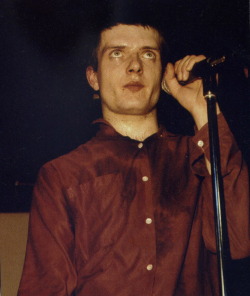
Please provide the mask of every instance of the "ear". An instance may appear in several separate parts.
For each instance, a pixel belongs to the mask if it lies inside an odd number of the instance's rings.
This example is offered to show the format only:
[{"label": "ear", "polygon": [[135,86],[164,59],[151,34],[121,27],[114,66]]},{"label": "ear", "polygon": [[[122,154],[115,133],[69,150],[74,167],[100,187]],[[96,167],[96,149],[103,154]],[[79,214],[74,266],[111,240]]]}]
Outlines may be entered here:
[{"label": "ear", "polygon": [[94,70],[92,66],[88,66],[86,70],[86,75],[89,85],[96,91],[100,90],[99,89],[99,85],[97,76],[97,72],[95,71]]}]

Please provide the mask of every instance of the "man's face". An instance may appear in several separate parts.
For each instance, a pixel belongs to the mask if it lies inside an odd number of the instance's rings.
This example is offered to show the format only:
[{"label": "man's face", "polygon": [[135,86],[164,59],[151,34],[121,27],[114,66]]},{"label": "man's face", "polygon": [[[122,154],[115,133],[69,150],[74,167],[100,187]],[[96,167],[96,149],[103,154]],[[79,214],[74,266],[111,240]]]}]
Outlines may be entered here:
[{"label": "man's face", "polygon": [[98,68],[96,73],[90,66],[87,70],[87,75],[90,85],[96,90],[100,90],[100,94],[102,102],[103,115],[111,116],[115,114],[132,115],[146,115],[155,110],[156,104],[159,97],[162,71],[160,51],[160,44],[161,38],[158,32],[154,29],[141,26],[129,25],[120,24],[102,32],[100,42],[97,53],[98,59]]}]

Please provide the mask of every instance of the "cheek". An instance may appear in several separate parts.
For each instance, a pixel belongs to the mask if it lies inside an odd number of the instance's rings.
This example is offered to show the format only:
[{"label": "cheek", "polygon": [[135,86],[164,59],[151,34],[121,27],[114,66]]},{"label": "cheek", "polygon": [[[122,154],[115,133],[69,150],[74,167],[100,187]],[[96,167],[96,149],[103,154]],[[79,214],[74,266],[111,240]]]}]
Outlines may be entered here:
[{"label": "cheek", "polygon": [[162,67],[161,63],[160,63],[157,68],[155,75],[157,76],[157,80],[161,80],[163,74]]},{"label": "cheek", "polygon": [[113,97],[116,97],[122,94],[122,86],[121,88],[122,83],[122,79],[120,78],[119,78],[118,74],[113,72],[109,70],[102,73],[99,78],[99,84],[101,97],[105,100],[112,100]]},{"label": "cheek", "polygon": [[102,65],[102,71],[99,71],[98,80],[102,86],[111,85],[116,85],[119,80],[119,79],[121,72],[119,68],[117,66],[113,65],[106,65],[108,66]]},{"label": "cheek", "polygon": [[156,71],[152,73],[151,78],[151,82],[154,89],[156,89],[160,88],[161,84],[162,73],[160,71]]},{"label": "cheek", "polygon": [[150,62],[152,63],[144,64],[144,75],[151,77],[152,80],[157,81],[162,78],[162,67],[160,63],[158,62]]}]

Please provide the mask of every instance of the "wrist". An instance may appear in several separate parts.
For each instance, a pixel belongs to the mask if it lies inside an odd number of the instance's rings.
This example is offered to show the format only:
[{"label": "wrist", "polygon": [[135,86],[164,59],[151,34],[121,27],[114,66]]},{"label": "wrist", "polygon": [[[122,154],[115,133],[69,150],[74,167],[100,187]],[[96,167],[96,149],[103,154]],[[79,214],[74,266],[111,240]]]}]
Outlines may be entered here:
[{"label": "wrist", "polygon": [[[207,105],[205,104],[201,106],[197,106],[192,110],[191,114],[195,122],[197,129],[200,130],[206,123],[207,125],[208,120],[207,109]],[[217,115],[221,113],[220,109],[218,105],[218,103],[216,103],[216,113]]]}]

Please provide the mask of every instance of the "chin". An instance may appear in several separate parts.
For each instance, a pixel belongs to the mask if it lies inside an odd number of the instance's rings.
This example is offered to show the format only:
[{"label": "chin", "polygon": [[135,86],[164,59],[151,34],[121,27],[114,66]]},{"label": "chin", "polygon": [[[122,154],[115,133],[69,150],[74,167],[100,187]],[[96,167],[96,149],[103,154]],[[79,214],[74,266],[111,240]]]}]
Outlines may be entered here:
[{"label": "chin", "polygon": [[145,116],[151,113],[151,112],[156,109],[153,107],[149,108],[148,106],[143,108],[141,105],[139,106],[133,106],[125,108],[119,108],[118,113],[126,115],[132,115]]}]

